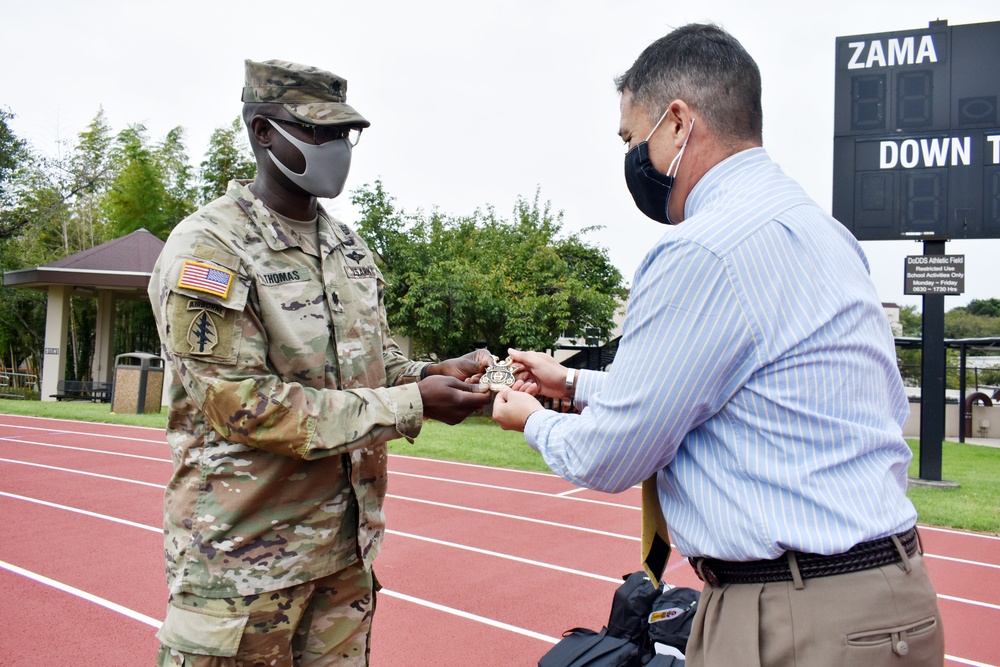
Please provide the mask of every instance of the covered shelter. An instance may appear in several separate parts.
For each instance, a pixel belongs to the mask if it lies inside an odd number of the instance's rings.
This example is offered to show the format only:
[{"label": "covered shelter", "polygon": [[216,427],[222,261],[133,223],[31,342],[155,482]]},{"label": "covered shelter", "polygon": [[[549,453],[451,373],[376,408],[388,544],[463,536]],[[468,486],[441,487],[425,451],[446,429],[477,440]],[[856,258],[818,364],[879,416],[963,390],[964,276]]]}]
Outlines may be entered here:
[{"label": "covered shelter", "polygon": [[[969,367],[992,368],[996,365],[983,362],[986,357],[979,357],[974,365],[970,366],[969,352],[1000,353],[1000,337],[983,337],[977,338],[944,339],[945,349],[959,350],[959,399],[958,403],[961,408],[961,423],[959,429],[959,442],[966,442],[966,431],[971,430],[972,418],[972,397],[984,395],[977,391],[973,394],[968,391],[966,379]],[[922,338],[904,337],[895,337],[895,345],[901,349],[922,350]],[[991,357],[1000,363],[1000,356]],[[986,404],[992,406],[991,401]]]},{"label": "covered shelter", "polygon": [[120,298],[147,299],[147,291],[153,267],[165,243],[143,228],[127,235],[36,268],[7,271],[3,273],[4,286],[34,289],[48,293],[40,398],[50,402],[66,372],[67,348],[71,296],[86,295],[97,298],[97,315],[95,349],[90,375],[95,382],[111,382],[113,370],[115,301]]}]

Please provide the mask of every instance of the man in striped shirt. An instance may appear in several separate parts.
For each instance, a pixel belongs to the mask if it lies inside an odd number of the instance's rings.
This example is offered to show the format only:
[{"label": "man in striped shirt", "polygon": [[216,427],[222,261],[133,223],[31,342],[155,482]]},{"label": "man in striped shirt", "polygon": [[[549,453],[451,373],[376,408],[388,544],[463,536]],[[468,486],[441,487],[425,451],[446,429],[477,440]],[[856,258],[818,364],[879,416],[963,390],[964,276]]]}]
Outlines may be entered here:
[{"label": "man in striped shirt", "polygon": [[[504,428],[520,430],[556,473],[581,486],[619,493],[654,474],[659,501],[677,547],[707,584],[687,649],[690,667],[940,665],[944,659],[941,620],[914,532],[916,511],[905,495],[910,452],[900,431],[908,412],[891,336],[863,251],[848,231],[825,212],[770,160],[761,143],[760,73],[754,61],[733,37],[712,25],[688,25],[651,44],[618,82],[621,104],[620,136],[627,145],[626,182],[639,208],[651,218],[671,225],[637,268],[617,356],[609,373],[567,370],[543,353],[510,351],[512,359],[523,367],[524,391],[504,391],[498,398],[492,415]],[[580,414],[560,414],[542,409],[532,393],[559,399],[574,395]]]}]

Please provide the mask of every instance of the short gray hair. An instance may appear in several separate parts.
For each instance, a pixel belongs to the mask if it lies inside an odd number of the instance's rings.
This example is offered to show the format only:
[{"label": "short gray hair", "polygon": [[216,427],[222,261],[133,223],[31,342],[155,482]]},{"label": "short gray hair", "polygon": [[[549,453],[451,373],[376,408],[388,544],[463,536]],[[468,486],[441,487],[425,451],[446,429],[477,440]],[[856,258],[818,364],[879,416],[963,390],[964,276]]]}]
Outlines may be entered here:
[{"label": "short gray hair", "polygon": [[646,110],[654,121],[660,117],[669,103],[676,99],[684,100],[722,141],[740,142],[751,141],[759,145],[762,141],[761,77],[756,63],[737,40],[717,26],[709,24],[689,24],[673,31],[649,45],[626,73],[615,80],[619,95],[628,90],[632,96],[632,103]]}]

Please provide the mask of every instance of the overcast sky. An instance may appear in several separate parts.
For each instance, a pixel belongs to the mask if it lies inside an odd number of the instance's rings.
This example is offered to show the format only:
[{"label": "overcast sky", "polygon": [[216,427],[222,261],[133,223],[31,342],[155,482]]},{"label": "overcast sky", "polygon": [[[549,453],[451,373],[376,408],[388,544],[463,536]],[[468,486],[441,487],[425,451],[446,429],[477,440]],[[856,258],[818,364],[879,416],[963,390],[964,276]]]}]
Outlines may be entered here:
[{"label": "overcast sky", "polygon": [[[379,178],[401,207],[464,215],[488,204],[508,216],[518,196],[532,198],[537,187],[555,209],[564,211],[566,230],[604,226],[586,238],[603,246],[629,282],[644,253],[665,230],[636,211],[623,179],[623,146],[616,135],[620,109],[613,82],[651,41],[693,20],[716,22],[739,39],[759,64],[763,78],[764,144],[771,156],[828,211],[831,199],[835,38],[841,36],[923,28],[938,18],[955,25],[1000,20],[998,0],[842,0],[835,2],[708,0],[684,3],[635,0],[377,1],[327,3],[97,0],[87,2],[0,0],[4,36],[0,42],[0,104],[14,112],[13,131],[46,154],[57,154],[60,140],[72,144],[102,106],[114,131],[142,122],[155,142],[173,127],[183,126],[192,163],[200,163],[211,132],[239,115],[244,60],[282,59],[320,66],[348,79],[350,103],[372,122],[355,151],[346,192]],[[946,253],[966,255],[966,293],[946,300],[946,309],[1000,295],[1000,240],[949,241]],[[921,297],[903,296],[903,257],[924,251],[917,241],[864,242],[881,300],[922,307]],[[327,207],[349,224],[358,216],[344,194]]]}]

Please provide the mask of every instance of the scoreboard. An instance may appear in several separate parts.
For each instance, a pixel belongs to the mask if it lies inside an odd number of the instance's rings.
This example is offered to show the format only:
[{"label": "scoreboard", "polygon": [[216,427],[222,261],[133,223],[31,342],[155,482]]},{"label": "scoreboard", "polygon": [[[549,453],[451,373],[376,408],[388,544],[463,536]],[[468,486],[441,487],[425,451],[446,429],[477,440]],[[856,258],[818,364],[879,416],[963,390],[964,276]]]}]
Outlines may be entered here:
[{"label": "scoreboard", "polygon": [[833,213],[859,240],[928,240],[1000,238],[1000,118],[997,111],[1000,98],[1000,22],[948,26],[946,21],[935,21],[924,29],[842,37],[836,39]]}]

